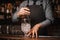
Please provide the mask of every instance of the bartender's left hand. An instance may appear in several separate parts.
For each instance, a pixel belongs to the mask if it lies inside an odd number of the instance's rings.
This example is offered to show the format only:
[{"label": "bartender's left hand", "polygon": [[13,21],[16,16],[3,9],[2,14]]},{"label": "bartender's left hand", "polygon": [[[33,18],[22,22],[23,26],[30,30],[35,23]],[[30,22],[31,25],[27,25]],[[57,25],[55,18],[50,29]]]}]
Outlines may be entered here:
[{"label": "bartender's left hand", "polygon": [[[37,32],[38,30],[41,26],[40,22],[39,24],[34,25],[34,26],[29,32],[27,36],[33,36],[32,37],[33,39],[36,35],[36,39],[38,36]],[[33,35],[31,35],[31,34],[32,34]]]}]

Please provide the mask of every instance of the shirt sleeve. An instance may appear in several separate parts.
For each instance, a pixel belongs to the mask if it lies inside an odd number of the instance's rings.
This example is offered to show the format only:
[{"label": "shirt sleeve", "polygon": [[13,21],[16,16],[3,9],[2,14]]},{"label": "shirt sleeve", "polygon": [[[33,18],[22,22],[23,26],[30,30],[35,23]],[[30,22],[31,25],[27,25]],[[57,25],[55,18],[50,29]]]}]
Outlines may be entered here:
[{"label": "shirt sleeve", "polygon": [[12,17],[12,21],[15,22],[13,21],[18,21],[18,19],[17,12],[13,14]]},{"label": "shirt sleeve", "polygon": [[39,24],[43,25],[41,26],[43,27],[48,25],[52,23],[53,23],[54,19],[52,14],[53,14],[51,6],[49,0],[44,0],[43,3],[43,7],[45,11],[45,14],[46,20],[45,20]]},{"label": "shirt sleeve", "polygon": [[20,11],[20,8],[25,7],[27,5],[27,1],[23,1],[20,5],[18,10],[13,14],[12,19],[13,23],[14,21],[18,21],[19,20],[18,17],[17,13]]}]

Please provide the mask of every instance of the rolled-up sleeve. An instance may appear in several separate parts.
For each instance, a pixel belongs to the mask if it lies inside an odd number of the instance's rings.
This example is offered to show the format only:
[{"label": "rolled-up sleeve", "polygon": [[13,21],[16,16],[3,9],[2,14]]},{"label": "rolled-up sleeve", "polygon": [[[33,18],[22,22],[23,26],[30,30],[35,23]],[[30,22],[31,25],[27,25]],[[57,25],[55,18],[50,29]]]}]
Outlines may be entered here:
[{"label": "rolled-up sleeve", "polygon": [[18,21],[18,18],[17,13],[14,13],[12,16],[12,21],[15,22],[13,21]]},{"label": "rolled-up sleeve", "polygon": [[45,20],[39,24],[43,25],[41,26],[43,27],[48,25],[52,23],[53,23],[54,19],[52,14],[53,14],[51,6],[49,0],[44,0],[43,3],[43,7],[44,7],[46,20]]},{"label": "rolled-up sleeve", "polygon": [[13,21],[18,21],[19,20],[18,17],[17,13],[19,13],[20,9],[21,8],[26,6],[27,5],[27,1],[23,1],[20,5],[19,9],[12,15],[12,21],[15,22]]}]

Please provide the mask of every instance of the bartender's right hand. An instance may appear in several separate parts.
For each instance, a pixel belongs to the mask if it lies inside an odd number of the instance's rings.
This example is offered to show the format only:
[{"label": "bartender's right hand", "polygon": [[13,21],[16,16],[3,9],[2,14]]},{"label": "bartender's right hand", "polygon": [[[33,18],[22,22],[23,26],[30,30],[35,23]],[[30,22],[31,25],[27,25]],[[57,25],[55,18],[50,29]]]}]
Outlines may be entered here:
[{"label": "bartender's right hand", "polygon": [[30,15],[30,9],[27,7],[22,7],[18,13],[17,14],[18,16],[23,15]]}]

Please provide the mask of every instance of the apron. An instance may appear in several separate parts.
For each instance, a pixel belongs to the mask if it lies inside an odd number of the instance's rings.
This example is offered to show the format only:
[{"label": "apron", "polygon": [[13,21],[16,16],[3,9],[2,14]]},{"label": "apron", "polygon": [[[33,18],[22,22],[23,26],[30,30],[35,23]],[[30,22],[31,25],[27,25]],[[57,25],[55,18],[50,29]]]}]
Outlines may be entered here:
[{"label": "apron", "polygon": [[43,21],[47,18],[45,18],[45,13],[43,9],[43,6],[41,5],[33,5],[29,6],[29,8],[31,13],[30,16],[31,26],[35,26],[34,25]]},{"label": "apron", "polygon": [[[42,4],[40,5],[30,5],[29,8],[31,13],[30,16],[31,28],[36,24],[39,23],[44,22],[42,21],[46,20],[45,14]],[[47,30],[45,26],[44,28],[40,28],[38,31],[38,35],[48,35],[47,32]]]}]

